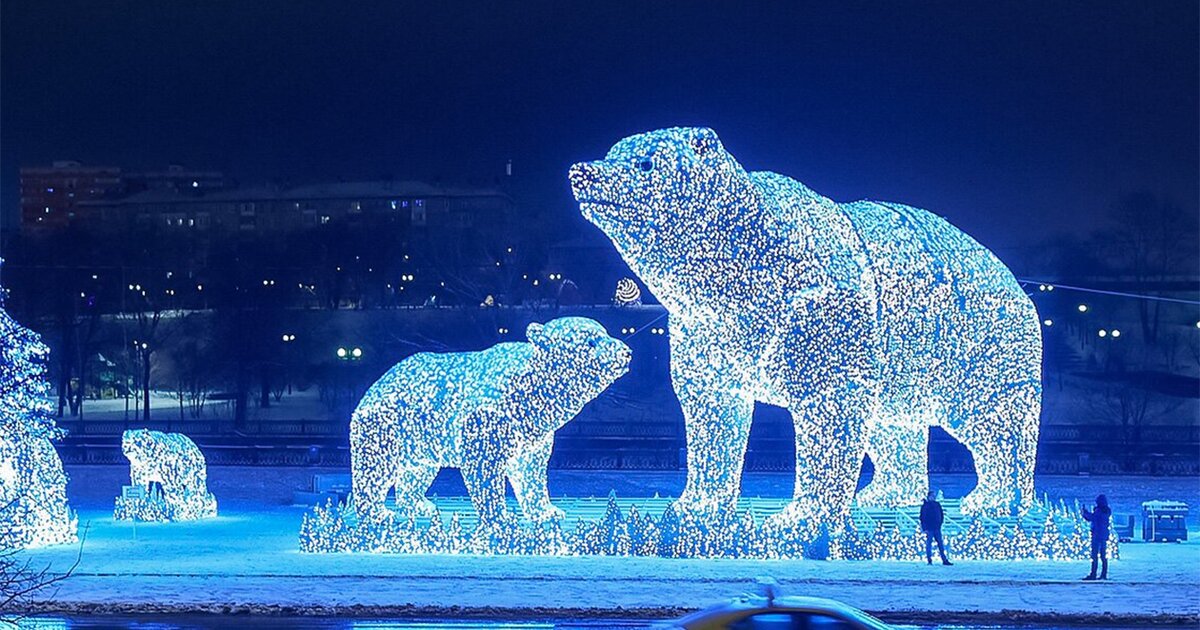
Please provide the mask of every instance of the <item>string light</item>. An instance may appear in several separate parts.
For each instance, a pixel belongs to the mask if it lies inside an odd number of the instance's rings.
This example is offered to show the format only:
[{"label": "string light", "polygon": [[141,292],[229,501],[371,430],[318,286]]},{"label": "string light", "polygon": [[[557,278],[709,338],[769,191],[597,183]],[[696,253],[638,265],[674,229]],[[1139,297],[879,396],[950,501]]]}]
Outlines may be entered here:
[{"label": "string light", "polygon": [[483,523],[498,527],[509,520],[504,497],[505,478],[514,487],[523,516],[538,522],[562,517],[562,512],[550,503],[547,488],[547,469],[555,431],[574,417],[580,409],[627,371],[632,352],[624,343],[610,337],[599,323],[587,318],[567,317],[527,326],[528,342],[502,343],[478,352],[416,354],[393,367],[368,390],[353,413],[350,428],[353,514],[363,519],[357,527],[360,536],[381,536],[396,525],[397,518],[383,506],[389,490],[395,488],[397,509],[402,517],[434,512],[424,494],[441,467],[460,467],[473,503]]},{"label": "string light", "polygon": [[795,424],[797,455],[794,502],[772,520],[780,526],[844,527],[865,452],[876,466],[875,479],[858,497],[862,505],[895,506],[920,502],[928,486],[926,446],[929,426],[941,426],[972,451],[980,483],[962,502],[966,514],[1021,511],[1033,504],[1033,474],[1039,425],[1041,386],[1041,331],[1035,308],[1011,273],[992,253],[936,215],[900,204],[867,202],[838,204],[779,174],[746,172],[709,129],[674,128],[637,135],[618,142],[601,161],[576,164],[569,171],[570,184],[584,216],[607,234],[625,261],[668,311],[672,328],[671,377],[684,412],[688,449],[687,484],[678,506],[683,510],[716,519],[734,508],[755,401],[789,408]]},{"label": "string light", "polygon": [[37,334],[19,324],[3,309],[4,289],[0,288],[0,549],[28,548],[75,541],[78,519],[67,503],[66,491],[67,478],[60,459],[52,443],[62,433],[54,424],[45,371],[49,351]]},{"label": "string light", "polygon": [[184,521],[214,517],[218,514],[215,497],[207,491],[205,458],[192,440],[183,434],[136,429],[124,431],[122,438],[122,451],[130,463],[130,485],[141,490],[116,497],[113,519],[148,521]]},{"label": "string light", "polygon": [[[504,528],[464,525],[461,512],[451,512],[448,527],[438,506],[429,504],[427,517],[391,518],[364,527],[352,510],[329,501],[310,510],[303,516],[299,544],[303,552],[358,552],[387,553],[593,555],[684,558],[691,557],[724,558],[924,561],[924,538],[913,515],[894,514],[891,521],[872,521],[869,516],[847,522],[836,535],[823,526],[813,538],[796,524],[781,526],[756,518],[751,510],[729,511],[707,519],[669,505],[658,517],[631,505],[626,512],[611,494],[600,520],[576,519],[573,528],[556,519],[532,522],[509,521]],[[1072,510],[1062,503],[1055,505],[1048,501],[1035,503],[1035,512],[1010,524],[979,517],[955,520],[944,541],[957,560],[986,560],[1080,561],[1090,557],[1089,525],[1080,515],[1077,503]],[[1116,540],[1109,542],[1108,555],[1112,560],[1120,557]]]}]

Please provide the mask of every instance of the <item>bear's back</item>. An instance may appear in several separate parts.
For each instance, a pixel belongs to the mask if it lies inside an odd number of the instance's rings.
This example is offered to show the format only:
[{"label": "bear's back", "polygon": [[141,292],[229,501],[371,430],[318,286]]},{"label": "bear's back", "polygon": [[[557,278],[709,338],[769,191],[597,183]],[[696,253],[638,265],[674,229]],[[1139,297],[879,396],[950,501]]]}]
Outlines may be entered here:
[{"label": "bear's back", "polygon": [[473,408],[498,399],[517,375],[527,369],[534,351],[531,343],[509,342],[496,345],[482,351],[442,353],[417,353],[401,361],[376,381],[361,400],[354,413],[354,420],[389,418],[399,419],[397,412],[398,405],[444,416],[457,416]]},{"label": "bear's back", "polygon": [[935,213],[896,203],[861,201],[841,205],[859,233],[873,271],[876,286],[884,378],[894,392],[915,386],[927,391],[932,382],[942,383],[947,390],[968,385],[965,374],[972,366],[983,367],[995,355],[987,349],[999,347],[1009,348],[1008,356],[1036,354],[1038,359],[1023,361],[1040,369],[1040,328],[1035,308],[1009,269],[985,247]]}]

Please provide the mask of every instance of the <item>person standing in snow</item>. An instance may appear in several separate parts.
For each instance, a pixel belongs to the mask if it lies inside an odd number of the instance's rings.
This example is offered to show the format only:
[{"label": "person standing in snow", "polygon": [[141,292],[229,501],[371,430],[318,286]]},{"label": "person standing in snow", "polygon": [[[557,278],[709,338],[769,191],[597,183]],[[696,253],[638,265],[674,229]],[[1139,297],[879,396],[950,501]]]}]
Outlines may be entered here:
[{"label": "person standing in snow", "polygon": [[[1095,509],[1082,508],[1082,516],[1090,522],[1091,538],[1091,572],[1083,579],[1088,581],[1095,580],[1107,580],[1108,561],[1107,556],[1107,543],[1111,518],[1112,513],[1105,495],[1101,494],[1096,497]],[[1096,572],[1098,558],[1102,566],[1101,574],[1097,577]]]},{"label": "person standing in snow", "polygon": [[940,557],[943,565],[952,565],[946,555],[941,530],[944,519],[944,510],[936,498],[936,492],[931,489],[926,500],[922,504],[920,512],[920,525],[922,530],[926,535],[926,548],[927,564],[932,564],[932,543],[936,541]]}]

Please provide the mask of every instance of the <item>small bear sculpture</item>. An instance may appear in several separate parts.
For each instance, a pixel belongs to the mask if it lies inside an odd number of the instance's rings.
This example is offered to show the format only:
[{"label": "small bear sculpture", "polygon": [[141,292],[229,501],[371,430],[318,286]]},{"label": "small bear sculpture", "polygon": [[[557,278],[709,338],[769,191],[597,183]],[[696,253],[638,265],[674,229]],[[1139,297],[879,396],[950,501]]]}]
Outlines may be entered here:
[{"label": "small bear sculpture", "polygon": [[780,174],[745,171],[709,128],[674,128],[637,135],[618,142],[603,160],[576,164],[568,172],[572,190],[585,218],[600,228],[669,314],[671,379],[685,417],[688,468],[682,508],[728,509],[737,498],[754,403],[761,402],[789,409],[795,426],[796,462],[794,500],[774,522],[839,528],[847,519],[865,453],[875,464],[875,479],[859,496],[860,503],[892,506],[919,502],[928,489],[926,445],[930,426],[940,426],[971,450],[979,484],[961,503],[965,513],[1020,511],[1034,501],[1033,474],[1039,430],[1041,386],[1041,329],[1035,308],[1010,271],[990,251],[937,215],[897,203],[837,203]]},{"label": "small bear sculpture", "polygon": [[627,370],[632,356],[627,344],[610,337],[600,323],[581,317],[563,317],[543,324],[533,323],[527,327],[528,342],[506,342],[478,352],[418,353],[398,363],[369,388],[354,412],[350,423],[353,507],[360,518],[389,518],[384,504],[389,489],[395,488],[397,511],[407,514],[432,512],[433,506],[424,495],[442,467],[459,467],[481,524],[494,526],[506,520],[505,478],[511,483],[523,516],[531,520],[560,519],[563,513],[548,500],[547,471],[555,432]]},{"label": "small bear sculpture", "polygon": [[132,429],[124,432],[122,438],[122,451],[130,462],[131,486],[143,488],[145,496],[141,498],[118,497],[114,516],[117,520],[170,521],[193,520],[217,516],[216,498],[207,490],[206,459],[191,439],[181,433],[166,433],[144,429]]}]

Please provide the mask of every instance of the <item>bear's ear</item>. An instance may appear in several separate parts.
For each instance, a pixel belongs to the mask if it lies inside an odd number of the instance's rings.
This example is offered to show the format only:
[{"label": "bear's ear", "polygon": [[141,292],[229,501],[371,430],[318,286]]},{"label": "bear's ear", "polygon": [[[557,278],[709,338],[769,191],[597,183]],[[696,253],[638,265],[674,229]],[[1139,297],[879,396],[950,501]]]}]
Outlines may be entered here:
[{"label": "bear's ear", "polygon": [[708,128],[697,128],[694,133],[691,142],[692,149],[698,158],[705,159],[719,153],[722,148],[720,141],[714,131]]},{"label": "bear's ear", "polygon": [[538,344],[543,341],[544,333],[544,326],[540,323],[534,322],[527,325],[526,334],[529,341]]}]

